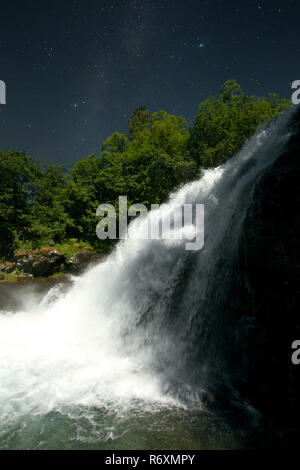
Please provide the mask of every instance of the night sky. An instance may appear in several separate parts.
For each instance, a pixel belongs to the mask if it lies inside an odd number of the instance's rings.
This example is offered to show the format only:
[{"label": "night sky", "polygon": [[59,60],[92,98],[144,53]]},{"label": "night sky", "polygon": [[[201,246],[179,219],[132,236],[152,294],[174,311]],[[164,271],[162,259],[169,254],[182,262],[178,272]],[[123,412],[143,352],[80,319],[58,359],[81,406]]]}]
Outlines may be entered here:
[{"label": "night sky", "polygon": [[196,115],[198,104],[208,96],[219,92],[224,81],[234,77],[247,93],[263,95],[273,91],[288,99],[291,95],[291,82],[300,78],[300,0],[239,1],[211,0],[72,0],[0,0],[0,79],[7,83],[7,105],[0,105],[0,149],[23,149],[34,158],[46,163],[71,163],[92,153],[99,154],[101,142],[115,131],[125,132],[131,114],[139,105],[144,105],[152,112],[163,109],[170,113],[183,115],[191,124]]}]

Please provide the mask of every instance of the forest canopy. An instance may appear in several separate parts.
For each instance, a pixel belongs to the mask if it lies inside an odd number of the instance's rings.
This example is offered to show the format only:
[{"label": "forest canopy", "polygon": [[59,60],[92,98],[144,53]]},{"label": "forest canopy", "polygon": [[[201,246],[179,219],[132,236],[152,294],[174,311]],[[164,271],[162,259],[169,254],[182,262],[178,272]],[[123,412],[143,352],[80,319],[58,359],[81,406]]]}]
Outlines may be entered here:
[{"label": "forest canopy", "polygon": [[87,242],[97,250],[104,250],[104,244],[96,236],[96,208],[103,203],[112,203],[117,209],[119,195],[128,196],[128,204],[141,203],[146,205],[162,203],[172,191],[181,185],[197,178],[203,169],[218,166],[237,153],[245,142],[258,128],[267,124],[283,110],[292,106],[290,100],[280,99],[275,93],[261,98],[244,94],[236,80],[229,80],[224,84],[220,94],[208,98],[200,104],[194,124],[190,127],[183,117],[171,115],[164,111],[151,113],[144,107],[138,108],[131,117],[126,135],[116,132],[102,143],[98,155],[91,155],[78,161],[68,171],[63,165],[45,165],[35,161],[22,151],[0,151],[0,256],[9,259],[15,251],[23,246],[40,247],[52,241],[59,243],[71,239]]}]

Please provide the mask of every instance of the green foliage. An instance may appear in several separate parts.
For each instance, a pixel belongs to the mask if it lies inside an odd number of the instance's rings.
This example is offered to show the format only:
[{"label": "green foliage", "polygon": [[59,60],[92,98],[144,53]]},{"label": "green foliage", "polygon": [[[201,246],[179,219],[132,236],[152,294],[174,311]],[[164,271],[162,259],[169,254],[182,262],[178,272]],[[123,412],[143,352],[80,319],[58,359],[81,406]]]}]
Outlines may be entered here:
[{"label": "green foliage", "polygon": [[283,110],[293,106],[289,100],[281,99],[275,94],[271,94],[264,98],[259,98],[243,94],[241,87],[235,80],[229,80],[224,85],[221,94],[214,97],[211,97],[199,105],[199,109],[195,124],[192,126],[189,144],[189,148],[191,155],[198,165],[204,168],[217,166],[223,163],[229,158],[238,152],[246,140],[253,135],[258,128],[264,126],[273,119]]},{"label": "green foliage", "polygon": [[42,167],[36,164],[34,172],[32,200],[30,202],[31,209],[30,214],[30,219],[24,231],[24,236],[28,239],[37,244],[40,240],[44,241],[49,240],[60,241],[64,238],[67,227],[73,224],[64,208],[64,202],[66,179],[65,170],[63,166],[53,165],[46,165]]},{"label": "green foliage", "polygon": [[[75,253],[85,250],[93,250],[93,248],[90,244],[85,241],[80,241],[76,239],[70,239],[59,243],[55,243],[55,245],[50,247],[49,244],[45,244],[44,245],[42,241],[38,247],[30,241],[20,242],[19,241],[18,248],[14,254],[18,257],[23,257],[31,255],[36,256],[44,256],[54,249],[65,256],[68,261]],[[0,264],[8,264],[1,260],[0,260]]]},{"label": "green foliage", "polygon": [[198,177],[202,169],[219,165],[238,152],[244,143],[260,126],[264,126],[283,110],[292,106],[290,101],[279,99],[275,93],[263,98],[245,95],[236,80],[229,80],[223,86],[221,93],[201,103],[194,125],[190,129],[184,118],[161,111],[150,114],[145,107],[138,108],[133,114],[128,124],[128,134],[115,133],[103,142],[99,156],[92,155],[75,163],[69,172],[59,165],[42,165],[34,161],[23,152],[0,152],[0,256],[10,257],[16,249],[37,249],[53,240],[69,257],[77,246],[70,239],[84,240],[83,245],[101,250],[110,249],[111,241],[98,241],[95,231],[97,222],[96,209],[101,203],[111,203],[118,209],[118,196],[128,196],[128,203],[158,204],[166,200],[171,192],[181,185]]},{"label": "green foliage", "polygon": [[102,155],[104,158],[107,157],[112,154],[119,154],[125,152],[126,149],[128,144],[128,138],[126,135],[115,132],[112,136],[107,139],[102,145],[101,149],[102,151]]},{"label": "green foliage", "polygon": [[0,151],[0,255],[10,255],[13,249],[16,233],[23,231],[27,223],[27,218],[29,215],[30,198],[32,191],[33,167],[31,159],[22,152],[6,152]]},{"label": "green foliage", "polygon": [[175,187],[194,178],[198,172],[195,162],[191,159],[187,150],[187,143],[189,136],[188,126],[183,118],[170,115],[163,111],[158,112],[151,115],[143,108],[139,108],[129,122],[130,136],[115,133],[102,144],[100,159],[93,156],[81,160],[74,165],[70,173],[70,180],[67,186],[66,209],[71,218],[77,223],[68,229],[68,236],[83,237],[98,247],[102,243],[95,238],[95,212],[100,203],[112,203],[118,211],[118,201],[120,195],[127,195],[129,204],[136,202],[147,204],[162,202]]},{"label": "green foliage", "polygon": [[144,106],[141,106],[134,112],[129,122],[128,126],[129,134],[129,138],[132,140],[142,131],[148,127],[151,117],[150,113],[147,110]]}]

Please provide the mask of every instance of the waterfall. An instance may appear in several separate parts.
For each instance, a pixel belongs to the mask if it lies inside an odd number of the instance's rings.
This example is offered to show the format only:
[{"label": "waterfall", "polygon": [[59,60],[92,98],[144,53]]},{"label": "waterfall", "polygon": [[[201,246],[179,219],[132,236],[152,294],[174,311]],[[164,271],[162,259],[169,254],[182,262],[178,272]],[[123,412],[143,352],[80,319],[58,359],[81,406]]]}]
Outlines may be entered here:
[{"label": "waterfall", "polygon": [[204,172],[200,179],[179,189],[163,206],[162,218],[186,204],[205,204],[205,246],[199,251],[185,251],[186,240],[143,240],[136,235],[143,233],[150,219],[159,215],[153,211],[145,218],[138,218],[129,226],[129,232],[136,236],[118,243],[114,251],[107,259],[74,280],[72,287],[65,293],[56,285],[40,303],[33,296],[20,312],[0,312],[0,430],[24,416],[45,414],[71,407],[104,408],[115,407],[124,410],[140,402],[144,408],[155,406],[166,407],[201,406],[201,391],[209,389],[210,383],[222,376],[225,382],[228,371],[222,360],[222,352],[226,346],[222,333],[223,319],[221,309],[232,279],[233,263],[244,218],[257,180],[283,151],[290,137],[288,126],[291,114],[286,111],[272,124],[249,140],[240,152],[224,165]]}]

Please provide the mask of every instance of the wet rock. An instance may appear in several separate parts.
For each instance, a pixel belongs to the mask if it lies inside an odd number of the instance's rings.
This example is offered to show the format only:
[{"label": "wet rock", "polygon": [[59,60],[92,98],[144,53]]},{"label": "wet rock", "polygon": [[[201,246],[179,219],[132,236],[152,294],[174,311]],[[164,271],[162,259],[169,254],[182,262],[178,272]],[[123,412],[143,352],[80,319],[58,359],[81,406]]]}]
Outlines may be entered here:
[{"label": "wet rock", "polygon": [[49,258],[59,260],[61,262],[65,261],[65,256],[58,251],[57,250],[53,250],[49,252],[48,256]]},{"label": "wet rock", "polygon": [[33,277],[33,275],[28,273],[21,273],[18,278],[19,283],[20,282],[23,281],[27,281],[32,279]]},{"label": "wet rock", "polygon": [[63,264],[66,260],[65,256],[56,250],[54,250],[50,252],[49,253],[47,256],[48,259],[52,262],[55,267],[57,267]]},{"label": "wet rock", "polygon": [[244,360],[242,367],[245,381],[240,390],[243,396],[269,419],[280,425],[298,425],[300,414],[300,365],[296,366],[291,362],[292,341],[300,339],[300,249],[299,245],[300,235],[300,219],[299,215],[300,199],[300,122],[297,123],[298,133],[291,140],[285,152],[256,184],[251,205],[248,209],[240,242],[240,274],[235,278],[240,287],[237,291],[234,300],[237,309],[252,320],[246,334],[241,335],[238,344]]},{"label": "wet rock", "polygon": [[95,262],[95,263],[101,259],[101,255],[98,254],[90,250],[84,250],[77,253],[75,253],[68,263],[68,267],[69,271],[75,273],[79,273],[86,269],[90,264]]},{"label": "wet rock", "polygon": [[32,268],[32,272],[35,277],[47,276],[51,275],[53,271],[53,267],[51,262],[48,258],[44,257],[43,256],[40,260],[33,262]]},{"label": "wet rock", "polygon": [[18,262],[16,265],[16,267],[25,273],[32,274],[33,264],[34,260],[33,256],[29,255],[28,257],[18,261]]},{"label": "wet rock", "polygon": [[17,269],[24,273],[31,274],[37,277],[49,276],[56,272],[63,265],[65,261],[65,257],[60,253],[56,250],[52,250],[47,254],[43,256],[39,255],[29,255],[28,257],[18,258],[18,259],[13,268]]},{"label": "wet rock", "polygon": [[[300,244],[300,218],[299,214],[300,200],[300,109],[295,117],[296,135],[292,137],[282,153],[270,167],[265,170],[257,180],[243,217],[241,230],[234,255],[226,264],[226,277],[214,280],[222,286],[221,295],[216,288],[209,299],[208,308],[213,309],[214,316],[207,319],[206,328],[208,341],[197,342],[199,349],[198,357],[205,358],[209,379],[209,390],[216,402],[207,395],[204,399],[208,406],[215,409],[216,404],[222,403],[222,407],[227,413],[230,408],[236,413],[242,410],[245,415],[245,422],[257,423],[260,419],[271,428],[284,429],[290,427],[299,429],[300,409],[300,365],[294,365],[291,359],[293,341],[300,340]],[[194,321],[193,330],[197,332],[197,325]],[[206,356],[206,349],[210,352]]]},{"label": "wet rock", "polygon": [[32,270],[31,273],[36,277],[46,277],[51,275],[55,273],[62,263],[64,259],[64,257],[58,253],[52,253],[51,257],[50,254],[46,257],[46,256],[41,257],[39,260],[33,262],[32,266]]},{"label": "wet rock", "polygon": [[7,266],[6,268],[5,266],[4,272],[8,274],[13,272],[14,270],[14,266]]},{"label": "wet rock", "polygon": [[0,271],[4,273],[9,273],[13,272],[14,268],[14,265],[12,263],[8,263],[6,264],[0,264]]}]

